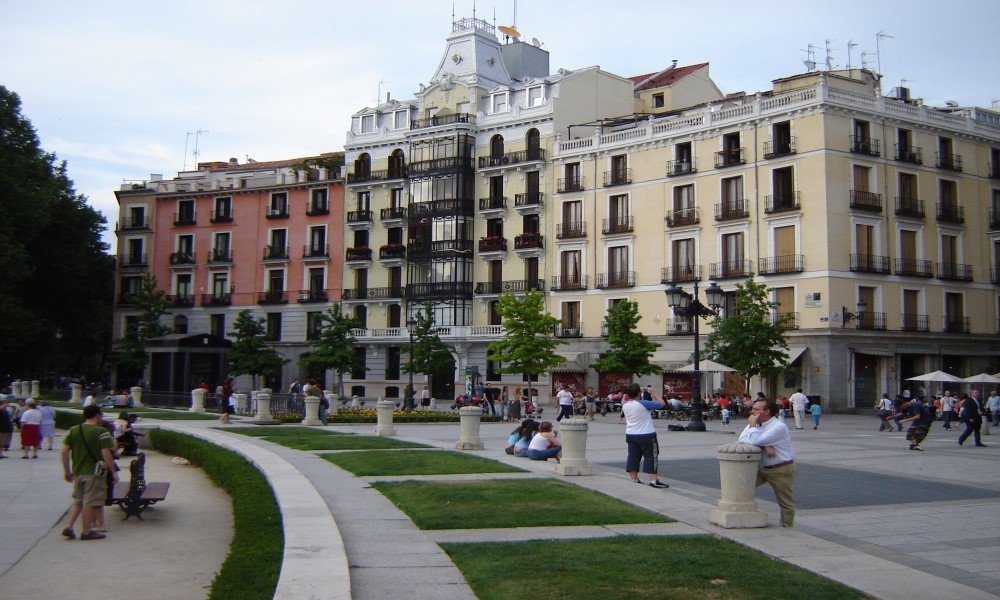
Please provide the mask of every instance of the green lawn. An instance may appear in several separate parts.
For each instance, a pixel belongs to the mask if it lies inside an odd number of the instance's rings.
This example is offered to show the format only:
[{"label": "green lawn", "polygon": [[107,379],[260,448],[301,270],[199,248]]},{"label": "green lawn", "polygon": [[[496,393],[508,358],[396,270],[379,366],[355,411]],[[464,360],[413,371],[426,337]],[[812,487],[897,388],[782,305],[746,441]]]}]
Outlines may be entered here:
[{"label": "green lawn", "polygon": [[[664,523],[673,521],[659,515],[633,506],[599,493],[551,479],[533,479],[450,483],[406,481],[402,482],[377,482],[372,486],[385,495],[411,518],[420,529],[495,528],[546,526],[573,526],[634,523]],[[476,517],[458,519],[457,515]]]},{"label": "green lawn", "polygon": [[374,451],[342,453],[325,455],[325,459],[356,475],[363,476],[398,475],[466,474],[471,473],[512,473],[525,471],[493,460],[452,451],[419,451],[406,452],[392,451]]},{"label": "green lawn", "polygon": [[296,450],[358,450],[408,448],[427,448],[425,445],[401,441],[394,438],[374,436],[362,436],[303,427],[261,426],[228,428],[223,431],[261,438]]},{"label": "green lawn", "polygon": [[870,598],[860,592],[732,542],[705,535],[654,537],[628,536],[582,540],[552,540],[512,543],[442,544],[480,600],[507,600],[515,597],[536,600],[608,600],[627,599],[730,600],[853,600]]}]

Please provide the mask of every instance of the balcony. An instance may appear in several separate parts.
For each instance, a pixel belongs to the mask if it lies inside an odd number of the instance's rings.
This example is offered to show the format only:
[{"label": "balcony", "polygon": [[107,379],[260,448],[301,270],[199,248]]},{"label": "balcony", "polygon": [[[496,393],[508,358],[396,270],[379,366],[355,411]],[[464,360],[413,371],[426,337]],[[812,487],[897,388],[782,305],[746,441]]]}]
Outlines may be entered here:
[{"label": "balcony", "polygon": [[174,226],[187,226],[196,225],[196,212],[181,212],[179,213],[175,213],[174,218]]},{"label": "balcony", "polygon": [[931,261],[911,258],[895,258],[895,274],[900,276],[923,277],[928,278],[933,276],[933,264]]},{"label": "balcony", "polygon": [[202,294],[201,306],[210,306],[214,307],[231,305],[232,301],[232,297],[231,293],[227,293],[223,294]]},{"label": "balcony", "polygon": [[607,235],[627,233],[631,233],[634,229],[632,216],[617,216],[617,217],[602,220],[602,234]]},{"label": "balcony", "polygon": [[937,221],[956,223],[964,223],[964,207],[949,203],[937,203]]},{"label": "balcony", "polygon": [[666,285],[701,280],[701,265],[689,265],[685,266],[661,268],[661,283]]},{"label": "balcony", "polygon": [[380,215],[380,220],[384,223],[392,221],[401,221],[406,218],[406,209],[402,207],[381,208]]},{"label": "balcony", "polygon": [[115,229],[116,233],[120,231],[127,231],[146,230],[150,229],[150,217],[133,218],[127,217],[116,223]]},{"label": "balcony", "polygon": [[745,218],[749,218],[749,212],[746,200],[740,199],[733,201],[729,201],[715,204],[715,221],[721,221]]},{"label": "balcony", "polygon": [[799,312],[775,312],[768,315],[768,322],[773,325],[783,330],[793,330],[799,328]]},{"label": "balcony", "polygon": [[574,177],[563,178],[557,180],[557,192],[560,193],[583,191],[585,186],[585,181],[583,176],[576,176]]},{"label": "balcony", "polygon": [[922,149],[918,147],[896,144],[894,160],[914,164],[922,164]]},{"label": "balcony", "polygon": [[588,289],[587,275],[569,276],[553,276],[550,291],[565,291],[584,290]]},{"label": "balcony", "polygon": [[617,169],[604,172],[603,177],[603,183],[604,187],[609,187],[628,184],[632,183],[632,177],[630,167],[625,169]]},{"label": "balcony", "polygon": [[796,152],[796,138],[793,136],[787,140],[773,141],[764,141],[764,159],[770,159],[795,154]]},{"label": "balcony", "polygon": [[437,282],[431,283],[407,284],[405,290],[406,297],[413,300],[440,298],[445,298],[450,299],[463,297],[468,298],[472,298],[473,286],[472,282]]},{"label": "balcony", "polygon": [[535,290],[540,292],[544,291],[544,280],[538,279],[536,280],[521,280],[501,281],[481,282],[476,284],[474,292],[477,295],[496,295],[508,293],[524,293],[531,290]]},{"label": "balcony", "polygon": [[957,154],[938,152],[936,154],[936,168],[959,172],[963,172],[962,160],[962,156]]},{"label": "balcony", "polygon": [[437,240],[433,241],[421,240],[411,240],[407,248],[407,252],[409,260],[429,260],[433,258],[447,258],[444,255],[457,252],[466,253],[471,253],[473,249],[473,244],[471,240],[465,240],[453,239],[451,240]]},{"label": "balcony", "polygon": [[390,244],[382,245],[379,249],[379,260],[401,260],[406,258],[406,252],[407,248],[403,244],[392,243]]},{"label": "balcony", "polygon": [[227,210],[221,211],[212,210],[210,213],[210,223],[224,223],[233,221],[233,215],[231,210]]},{"label": "balcony", "polygon": [[119,263],[119,267],[126,268],[132,268],[147,267],[149,263],[148,260],[148,254],[144,253],[128,253],[120,256],[118,263]]},{"label": "balcony", "polygon": [[182,295],[167,295],[166,298],[168,305],[174,308],[186,308],[193,307],[195,304],[194,296],[184,294]]},{"label": "balcony", "polygon": [[543,194],[540,192],[527,192],[529,193],[515,194],[515,209],[520,215],[531,214],[540,214],[543,208]]},{"label": "balcony", "polygon": [[479,212],[484,216],[490,216],[506,210],[508,198],[504,196],[481,198],[479,198]]},{"label": "balcony", "polygon": [[582,337],[582,329],[579,322],[571,322],[567,323],[560,323],[556,325],[554,332],[555,337],[562,338],[577,338]]},{"label": "balcony", "polygon": [[231,250],[227,248],[221,249],[217,248],[209,251],[208,258],[208,263],[233,263]]},{"label": "balcony", "polygon": [[284,245],[269,245],[264,247],[263,256],[263,260],[288,260],[289,256],[288,247]]},{"label": "balcony", "polygon": [[723,168],[738,165],[745,164],[745,149],[741,147],[721,151],[715,153],[715,168]]},{"label": "balcony", "polygon": [[456,113],[447,115],[438,115],[423,119],[416,119],[410,122],[410,129],[414,130],[448,125],[463,124],[475,125],[476,121],[475,116],[467,113]]},{"label": "balcony", "polygon": [[541,234],[532,232],[528,232],[515,236],[514,241],[514,250],[543,249],[543,237]]},{"label": "balcony", "polygon": [[880,193],[856,190],[850,190],[850,202],[849,206],[851,209],[862,210],[873,212],[882,212],[882,198]]},{"label": "balcony", "polygon": [[400,299],[404,297],[404,288],[400,286],[394,287],[364,288],[346,289],[342,290],[342,300],[375,300]]},{"label": "balcony", "polygon": [[172,266],[194,265],[196,261],[192,253],[188,252],[174,252],[169,255],[169,264]]},{"label": "balcony", "polygon": [[314,216],[329,215],[329,202],[312,202],[307,206],[306,215],[309,216]]},{"label": "balcony", "polygon": [[473,216],[475,212],[472,199],[458,198],[444,199],[423,202],[411,203],[408,210],[408,219],[413,220],[428,218],[460,216]]},{"label": "balcony", "polygon": [[683,317],[677,317],[675,316],[666,318],[666,328],[665,332],[667,336],[688,335],[693,335],[693,323],[689,318]]},{"label": "balcony", "polygon": [[973,282],[973,269],[971,265],[959,264],[955,263],[939,262],[937,279],[954,281]]},{"label": "balcony", "polygon": [[969,317],[957,317],[947,315],[943,317],[943,331],[946,333],[970,333],[970,321]]},{"label": "balcony", "polygon": [[279,290],[268,290],[270,291],[260,292],[258,299],[258,304],[264,305],[285,304],[288,302],[285,291]]},{"label": "balcony", "polygon": [[877,312],[864,312],[857,314],[855,319],[856,325],[856,329],[863,330],[887,330],[885,313]]},{"label": "balcony", "polygon": [[758,271],[760,275],[768,275],[788,273],[798,273],[803,272],[803,255],[794,254],[796,255],[786,255],[771,257],[759,258],[759,267]]},{"label": "balcony", "polygon": [[695,157],[688,161],[668,161],[666,164],[666,175],[669,177],[680,176],[697,173],[696,162]]},{"label": "balcony", "polygon": [[350,247],[345,250],[345,260],[349,262],[370,261],[372,260],[372,252],[371,248],[365,247]]},{"label": "balcony", "polygon": [[384,181],[402,179],[406,178],[407,172],[406,166],[385,170],[378,170],[354,173],[347,173],[347,184],[370,182],[368,181]]},{"label": "balcony", "polygon": [[635,286],[635,271],[617,271],[619,272],[601,273],[597,273],[597,282],[596,287],[599,289],[620,288],[631,287]]},{"label": "balcony", "polygon": [[881,155],[880,148],[880,140],[851,135],[850,138],[850,153],[863,154],[874,157],[878,157]]},{"label": "balcony", "polygon": [[282,219],[289,218],[289,214],[287,205],[281,205],[283,206],[272,207],[267,210],[265,216],[266,219]]},{"label": "balcony", "polygon": [[356,210],[346,212],[346,221],[348,224],[353,223],[369,223],[373,222],[373,213],[369,210]]},{"label": "balcony", "polygon": [[913,217],[922,219],[925,215],[924,202],[918,199],[898,196],[895,199],[895,215],[900,216]]},{"label": "balcony", "polygon": [[502,167],[527,162],[544,160],[544,150],[540,148],[530,150],[518,151],[504,153],[499,156],[491,156],[479,157],[477,166],[481,169],[497,167]]},{"label": "balcony", "polygon": [[861,272],[883,274],[889,274],[890,270],[890,262],[888,257],[884,256],[865,254],[850,254],[850,270],[854,272]]},{"label": "balcony", "polygon": [[303,246],[303,259],[328,259],[330,255],[329,252],[329,244],[308,244]]},{"label": "balcony", "polygon": [[1000,210],[994,209],[990,209],[988,212],[988,219],[989,221],[988,226],[990,230],[995,230],[1000,229]]},{"label": "balcony", "polygon": [[474,171],[474,163],[472,157],[444,157],[441,158],[419,161],[411,163],[409,167],[409,174],[414,177],[422,177],[431,176],[437,174],[452,174],[465,172],[470,173]]},{"label": "balcony", "polygon": [[929,320],[928,315],[920,314],[909,314],[905,313],[901,315],[901,331],[918,332],[929,332]]},{"label": "balcony", "polygon": [[587,226],[586,222],[580,221],[575,222],[568,222],[556,224],[556,239],[564,239],[585,238],[587,234]]},{"label": "balcony", "polygon": [[747,260],[737,260],[735,261],[727,261],[712,263],[710,266],[710,279],[716,279],[745,278],[749,276],[752,268],[751,261]]},{"label": "balcony", "polygon": [[478,250],[480,254],[489,253],[505,253],[508,249],[508,239],[497,236],[490,236],[481,239],[478,243]]},{"label": "balcony", "polygon": [[801,209],[800,200],[800,192],[796,191],[778,195],[769,195],[765,196],[765,213],[769,214],[799,210]]},{"label": "balcony", "polygon": [[328,302],[328,294],[323,290],[303,290],[298,293],[298,303],[303,303]]}]

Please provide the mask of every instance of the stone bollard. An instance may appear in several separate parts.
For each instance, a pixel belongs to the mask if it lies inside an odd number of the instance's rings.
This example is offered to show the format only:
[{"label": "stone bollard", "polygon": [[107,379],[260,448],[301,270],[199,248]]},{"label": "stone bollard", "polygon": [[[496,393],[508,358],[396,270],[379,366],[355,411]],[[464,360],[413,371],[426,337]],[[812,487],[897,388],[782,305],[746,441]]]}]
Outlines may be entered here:
[{"label": "stone bollard", "polygon": [[246,414],[247,410],[247,394],[241,393],[234,393],[235,408],[238,414]]},{"label": "stone bollard", "polygon": [[204,402],[207,391],[201,388],[197,388],[191,391],[192,405],[188,412],[201,413],[205,412]]},{"label": "stone bollard", "polygon": [[587,420],[576,418],[572,418],[560,422],[560,436],[562,443],[562,451],[560,460],[555,469],[556,474],[567,476],[593,475],[593,469],[586,459],[587,438],[589,426]]},{"label": "stone bollard", "polygon": [[134,401],[134,407],[143,407],[142,398],[143,388],[139,386],[135,386],[129,389]]},{"label": "stone bollard", "polygon": [[480,428],[483,411],[481,407],[471,406],[466,407],[461,407],[459,411],[461,424],[460,437],[456,444],[456,449],[467,450],[480,450],[484,449],[484,444],[480,436]]},{"label": "stone bollard", "polygon": [[30,390],[30,398],[38,398],[40,395],[40,380],[32,380]]},{"label": "stone bollard", "polygon": [[329,406],[326,413],[329,415],[336,414],[340,407],[339,397],[336,393],[325,391],[323,396],[327,399]]},{"label": "stone bollard", "polygon": [[258,421],[272,421],[272,416],[270,411],[271,389],[269,388],[264,388],[256,393],[256,412],[255,419]]},{"label": "stone bollard", "polygon": [[721,490],[721,497],[717,508],[712,510],[709,517],[710,522],[725,528],[759,528],[767,526],[767,514],[757,508],[755,497],[756,480],[761,451],[757,446],[740,442],[720,446],[717,450],[717,456],[720,462]]},{"label": "stone bollard", "polygon": [[16,380],[11,383],[11,391],[13,395],[17,398],[21,397],[22,382],[20,380]]},{"label": "stone bollard", "polygon": [[377,415],[377,425],[374,434],[377,436],[393,436],[397,435],[396,431],[393,425],[393,412],[396,404],[391,400],[379,400],[376,405]]},{"label": "stone bollard", "polygon": [[82,385],[77,383],[70,384],[71,390],[71,395],[70,402],[78,404],[82,403]]},{"label": "stone bollard", "polygon": [[304,397],[305,411],[305,416],[301,423],[302,425],[313,426],[322,424],[319,418],[319,410],[320,398],[318,397],[308,395]]},{"label": "stone bollard", "polygon": [[350,406],[353,408],[360,408],[361,404],[360,405],[359,399],[357,395],[353,395],[352,397]]}]

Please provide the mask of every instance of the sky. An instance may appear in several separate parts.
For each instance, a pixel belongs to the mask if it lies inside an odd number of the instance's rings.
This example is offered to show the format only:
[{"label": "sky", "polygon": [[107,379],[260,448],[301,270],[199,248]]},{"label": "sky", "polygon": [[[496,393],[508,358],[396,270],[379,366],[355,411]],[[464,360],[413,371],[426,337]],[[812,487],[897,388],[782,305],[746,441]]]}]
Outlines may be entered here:
[{"label": "sky", "polygon": [[[928,104],[1000,105],[1000,38],[994,30],[1000,19],[999,0],[951,0],[947,5],[895,0],[842,0],[822,6],[797,0],[643,0],[519,0],[502,1],[385,0],[369,3],[306,0],[176,0],[152,2],[147,0],[0,0],[0,84],[21,95],[23,115],[32,121],[44,149],[65,160],[76,189],[113,224],[118,212],[114,192],[124,181],[144,180],[154,173],[170,177],[200,161],[295,158],[342,150],[351,115],[388,94],[407,100],[432,76],[442,55],[453,18],[476,16],[499,25],[515,25],[526,41],[536,37],[550,53],[551,71],[595,66],[623,77],[656,72],[676,61],[681,65],[709,62],[712,78],[724,93],[769,90],[772,80],[800,73],[810,43],[822,69],[829,51],[833,68],[865,66],[883,72],[885,92],[902,83]],[[104,239],[114,247],[113,226]]]}]

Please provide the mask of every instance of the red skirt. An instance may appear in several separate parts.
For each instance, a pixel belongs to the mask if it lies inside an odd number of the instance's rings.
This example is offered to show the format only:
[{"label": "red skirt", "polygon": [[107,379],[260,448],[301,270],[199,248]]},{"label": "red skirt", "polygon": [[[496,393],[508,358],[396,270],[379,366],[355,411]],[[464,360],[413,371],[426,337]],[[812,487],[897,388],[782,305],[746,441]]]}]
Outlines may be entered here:
[{"label": "red skirt", "polygon": [[41,442],[40,425],[34,424],[26,424],[22,426],[21,435],[21,444],[22,448],[29,447],[37,447],[41,446]]}]

